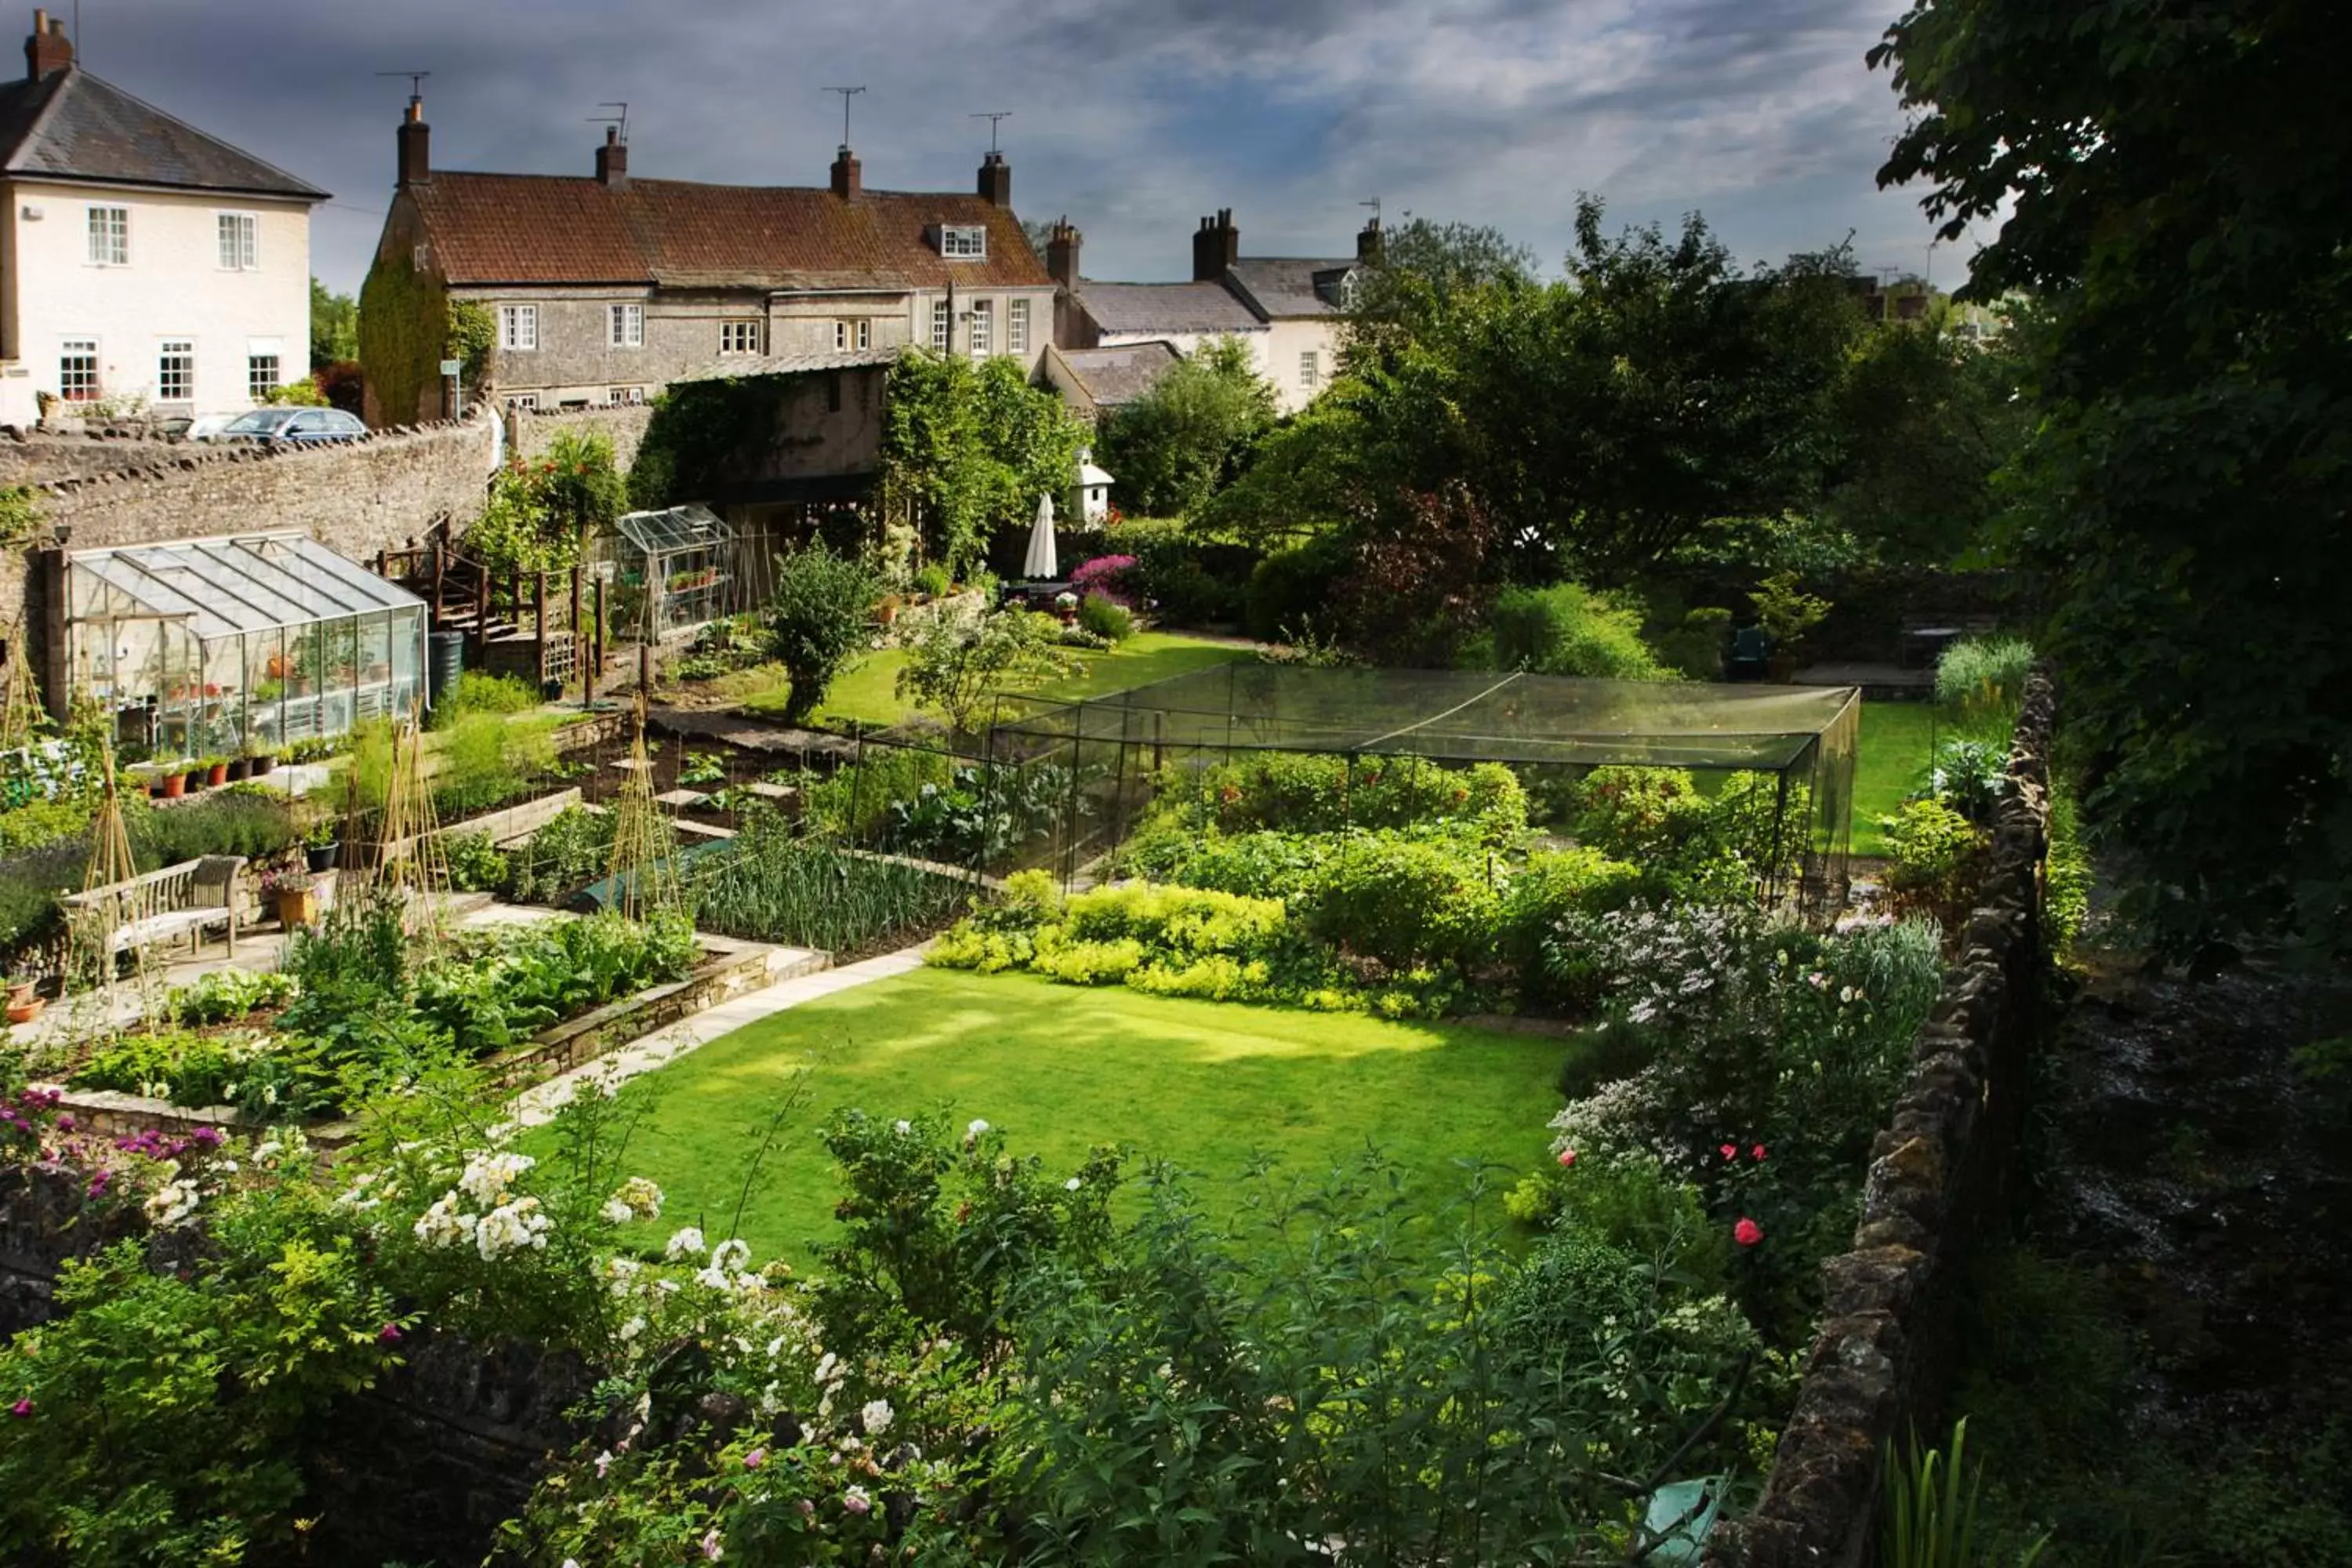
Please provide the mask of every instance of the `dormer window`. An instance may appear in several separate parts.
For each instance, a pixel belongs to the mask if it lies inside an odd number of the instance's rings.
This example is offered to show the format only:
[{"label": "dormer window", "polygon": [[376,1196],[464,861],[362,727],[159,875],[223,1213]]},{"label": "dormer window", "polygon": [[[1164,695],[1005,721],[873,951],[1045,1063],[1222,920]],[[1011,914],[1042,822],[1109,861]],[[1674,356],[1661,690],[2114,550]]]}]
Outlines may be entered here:
[{"label": "dormer window", "polygon": [[940,246],[941,257],[950,259],[986,259],[987,231],[984,226],[943,226],[940,231]]}]

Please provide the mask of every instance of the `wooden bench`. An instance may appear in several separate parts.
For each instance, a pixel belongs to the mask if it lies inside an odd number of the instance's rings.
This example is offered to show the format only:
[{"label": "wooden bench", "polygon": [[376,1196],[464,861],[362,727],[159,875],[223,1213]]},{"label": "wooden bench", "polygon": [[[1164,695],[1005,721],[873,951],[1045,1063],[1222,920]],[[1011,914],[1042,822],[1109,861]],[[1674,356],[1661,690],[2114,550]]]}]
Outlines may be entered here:
[{"label": "wooden bench", "polygon": [[182,863],[64,898],[71,924],[87,923],[106,932],[106,951],[110,953],[189,940],[192,953],[201,949],[205,931],[215,924],[226,927],[226,955],[234,959],[237,921],[237,876],[247,862],[244,857],[213,856]]}]

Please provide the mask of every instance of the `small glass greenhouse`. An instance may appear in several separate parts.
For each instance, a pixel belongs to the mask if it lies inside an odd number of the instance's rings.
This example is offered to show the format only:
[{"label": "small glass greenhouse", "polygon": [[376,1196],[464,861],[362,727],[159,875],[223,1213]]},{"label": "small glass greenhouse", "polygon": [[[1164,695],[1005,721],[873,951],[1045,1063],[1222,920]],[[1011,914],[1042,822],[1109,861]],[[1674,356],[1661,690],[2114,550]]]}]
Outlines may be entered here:
[{"label": "small glass greenhouse", "polygon": [[688,504],[658,510],[632,512],[621,516],[598,545],[599,557],[610,566],[615,593],[609,621],[614,635],[660,642],[739,611],[738,541],[734,527],[704,506]]},{"label": "small glass greenhouse", "polygon": [[166,756],[240,755],[309,738],[338,735],[375,715],[405,713],[422,696],[427,608],[422,600],[299,533],[282,532],[86,551],[68,556],[66,574],[67,647],[73,689],[121,714],[119,728]]}]

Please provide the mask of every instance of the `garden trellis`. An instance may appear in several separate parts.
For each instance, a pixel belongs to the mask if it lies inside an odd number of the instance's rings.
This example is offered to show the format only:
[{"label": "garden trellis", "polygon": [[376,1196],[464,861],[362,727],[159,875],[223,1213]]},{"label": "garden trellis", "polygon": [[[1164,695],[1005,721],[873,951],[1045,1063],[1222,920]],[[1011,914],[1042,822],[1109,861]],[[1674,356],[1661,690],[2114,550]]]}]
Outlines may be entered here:
[{"label": "garden trellis", "polygon": [[1856,689],[1604,680],[1512,673],[1305,668],[1238,661],[1078,701],[1001,696],[986,745],[991,774],[1051,764],[1066,770],[1067,789],[1049,852],[1066,884],[1123,841],[1154,797],[1198,786],[1211,768],[1252,752],[1284,752],[1342,756],[1354,767],[1508,765],[1535,795],[1609,765],[1687,770],[1707,790],[1742,773],[1775,779],[1773,834],[1786,845],[1772,859],[1794,867],[1793,879],[1771,878],[1759,892],[1769,901],[1796,900],[1817,911],[1842,904],[1846,886],[1860,698]]}]

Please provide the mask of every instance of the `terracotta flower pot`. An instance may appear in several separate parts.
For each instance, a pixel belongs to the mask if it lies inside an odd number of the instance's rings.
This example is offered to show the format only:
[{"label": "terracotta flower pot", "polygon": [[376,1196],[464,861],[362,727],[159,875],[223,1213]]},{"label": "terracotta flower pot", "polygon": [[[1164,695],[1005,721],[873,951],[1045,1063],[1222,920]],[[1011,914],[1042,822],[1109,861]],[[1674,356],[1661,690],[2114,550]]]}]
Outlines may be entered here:
[{"label": "terracotta flower pot", "polygon": [[210,764],[205,771],[205,781],[207,787],[218,787],[228,783],[230,764],[225,761]]},{"label": "terracotta flower pot", "polygon": [[12,1001],[6,1005],[5,1012],[6,1020],[12,1026],[26,1024],[37,1019],[45,1010],[46,1001],[37,997],[33,997],[21,1004]]},{"label": "terracotta flower pot", "polygon": [[161,775],[157,781],[160,797],[169,799],[183,797],[185,788],[186,775],[176,772]]}]

